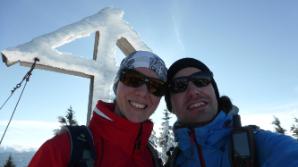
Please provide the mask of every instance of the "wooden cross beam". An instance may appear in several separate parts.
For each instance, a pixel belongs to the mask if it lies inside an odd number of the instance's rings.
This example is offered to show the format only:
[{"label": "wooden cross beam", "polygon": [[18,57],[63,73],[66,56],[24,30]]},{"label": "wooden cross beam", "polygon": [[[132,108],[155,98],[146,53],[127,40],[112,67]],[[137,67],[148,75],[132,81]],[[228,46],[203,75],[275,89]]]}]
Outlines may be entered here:
[{"label": "wooden cross beam", "polygon": [[[31,66],[36,56],[40,61],[36,64],[36,68],[68,74],[89,78],[90,78],[89,99],[87,118],[87,125],[91,116],[91,112],[95,105],[98,99],[110,99],[110,88],[113,82],[113,78],[116,71],[116,62],[115,57],[117,45],[126,56],[137,50],[150,50],[133,29],[123,19],[124,12],[118,9],[110,8],[105,8],[95,15],[88,17],[78,22],[68,25],[48,34],[35,38],[31,41],[13,48],[6,49],[1,52],[3,61],[8,66],[9,66],[19,62],[22,66]],[[58,51],[56,48],[80,38],[87,36],[95,32],[95,39],[93,56],[93,60],[88,59]]]}]

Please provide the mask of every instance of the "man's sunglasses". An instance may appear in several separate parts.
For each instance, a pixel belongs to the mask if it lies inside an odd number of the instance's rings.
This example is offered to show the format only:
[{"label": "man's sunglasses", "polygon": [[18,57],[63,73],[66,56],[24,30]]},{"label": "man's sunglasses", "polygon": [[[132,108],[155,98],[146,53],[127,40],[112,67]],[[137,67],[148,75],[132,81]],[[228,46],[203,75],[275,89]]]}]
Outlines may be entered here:
[{"label": "man's sunglasses", "polygon": [[173,80],[169,83],[169,89],[171,93],[178,93],[183,92],[187,89],[189,81],[193,81],[191,82],[197,87],[204,87],[211,83],[213,75],[209,72],[205,72],[199,71],[201,72],[197,72],[189,76],[178,77]]},{"label": "man's sunglasses", "polygon": [[166,90],[166,85],[164,81],[154,78],[148,77],[145,75],[135,70],[127,69],[123,70],[122,69],[119,80],[125,85],[127,86],[136,88],[144,84],[146,84],[148,91],[154,95],[160,97],[164,95]]}]

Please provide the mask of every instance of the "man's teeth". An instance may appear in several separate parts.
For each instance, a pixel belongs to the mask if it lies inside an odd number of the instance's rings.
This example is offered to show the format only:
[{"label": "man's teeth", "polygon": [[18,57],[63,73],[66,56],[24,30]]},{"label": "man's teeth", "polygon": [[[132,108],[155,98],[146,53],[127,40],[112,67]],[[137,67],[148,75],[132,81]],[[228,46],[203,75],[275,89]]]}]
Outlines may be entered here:
[{"label": "man's teeth", "polygon": [[131,101],[130,100],[130,104],[134,107],[139,109],[143,109],[147,106],[146,105],[138,103]]},{"label": "man's teeth", "polygon": [[200,107],[206,104],[204,103],[206,102],[198,102],[200,103],[196,103],[189,106],[189,109]]}]

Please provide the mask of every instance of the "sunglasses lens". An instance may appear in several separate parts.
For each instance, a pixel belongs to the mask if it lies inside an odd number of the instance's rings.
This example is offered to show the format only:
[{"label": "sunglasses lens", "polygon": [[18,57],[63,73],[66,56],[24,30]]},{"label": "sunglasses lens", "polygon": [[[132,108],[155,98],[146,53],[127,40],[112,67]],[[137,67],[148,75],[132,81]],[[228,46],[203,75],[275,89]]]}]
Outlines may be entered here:
[{"label": "sunglasses lens", "polygon": [[212,78],[209,73],[200,72],[198,73],[197,73],[193,75],[192,76],[191,81],[198,87],[204,87],[208,85],[212,80]]},{"label": "sunglasses lens", "polygon": [[172,93],[178,93],[183,92],[187,89],[189,81],[190,81],[197,87],[204,87],[211,83],[212,79],[212,74],[204,72],[198,72],[189,76],[179,77],[173,80],[171,84],[170,85],[170,89]]},{"label": "sunglasses lens", "polygon": [[158,79],[147,77],[144,75],[134,70],[123,70],[120,76],[120,81],[127,86],[136,88],[144,84],[146,84],[148,91],[154,95],[159,97],[165,94],[165,83],[162,81]]},{"label": "sunglasses lens", "polygon": [[145,83],[145,79],[144,76],[143,76],[137,72],[132,70],[126,70],[128,71],[123,71],[120,77],[120,81],[127,86],[132,87],[138,87]]},{"label": "sunglasses lens", "polygon": [[204,87],[208,85],[208,84],[212,81],[207,79],[201,78],[199,79],[193,79],[192,82],[198,87]]},{"label": "sunglasses lens", "polygon": [[188,78],[186,77],[181,77],[177,78],[174,80],[173,81],[170,87],[170,88],[173,93],[177,93],[185,91],[188,85]]},{"label": "sunglasses lens", "polygon": [[150,78],[149,82],[147,83],[147,87],[150,93],[152,93],[154,95],[159,97],[164,95],[165,93],[166,88],[165,87],[165,83],[163,81],[156,79]]}]

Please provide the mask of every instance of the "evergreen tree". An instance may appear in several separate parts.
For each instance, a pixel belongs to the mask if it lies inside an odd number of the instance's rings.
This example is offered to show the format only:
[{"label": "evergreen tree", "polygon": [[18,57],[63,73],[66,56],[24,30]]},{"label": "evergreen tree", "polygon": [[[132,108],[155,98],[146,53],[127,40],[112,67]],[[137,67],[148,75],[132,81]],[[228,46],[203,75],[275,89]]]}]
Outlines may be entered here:
[{"label": "evergreen tree", "polygon": [[64,130],[65,126],[74,126],[78,125],[77,121],[75,120],[74,111],[71,106],[67,109],[66,115],[64,117],[62,116],[58,116],[58,122],[61,124],[60,129],[55,129],[54,132],[56,135],[60,133],[60,132]]},{"label": "evergreen tree", "polygon": [[174,141],[174,137],[172,129],[172,126],[170,126],[170,118],[171,120],[170,114],[168,110],[164,110],[164,114],[163,121],[161,125],[161,133],[159,138],[158,139],[158,144],[161,149],[160,157],[164,163],[166,162],[168,157],[167,153],[170,149],[171,148],[176,146],[176,145]]},{"label": "evergreen tree", "polygon": [[16,165],[14,163],[11,155],[10,154],[6,162],[3,167],[16,167]]},{"label": "evergreen tree", "polygon": [[158,146],[158,138],[157,138],[155,130],[153,128],[151,135],[149,139],[149,141],[156,150]]},{"label": "evergreen tree", "polygon": [[276,117],[274,115],[274,122],[273,120],[272,124],[275,125],[275,132],[283,134],[285,134],[286,130],[287,129],[284,129],[281,125],[280,120]]},{"label": "evergreen tree", "polygon": [[298,120],[295,116],[294,121],[295,122],[291,127],[291,131],[294,137],[298,140]]}]

